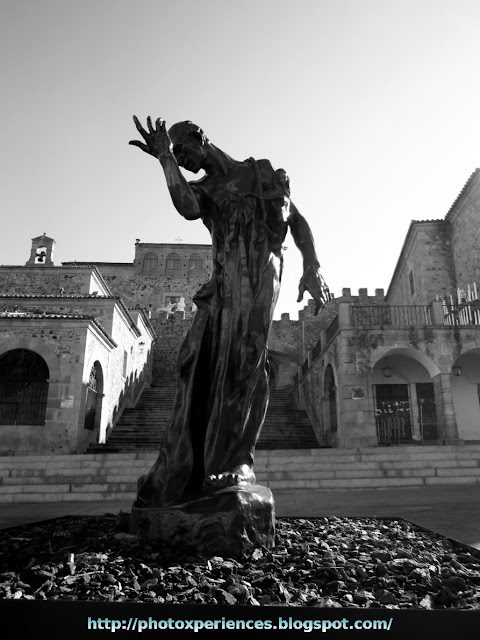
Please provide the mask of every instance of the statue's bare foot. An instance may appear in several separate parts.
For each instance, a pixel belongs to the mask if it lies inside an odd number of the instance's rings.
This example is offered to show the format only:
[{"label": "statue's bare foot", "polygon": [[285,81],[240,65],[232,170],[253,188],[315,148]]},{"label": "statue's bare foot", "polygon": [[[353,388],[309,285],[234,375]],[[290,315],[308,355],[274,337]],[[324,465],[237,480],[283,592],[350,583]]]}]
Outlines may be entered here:
[{"label": "statue's bare foot", "polygon": [[206,492],[211,493],[223,489],[249,483],[254,484],[256,480],[255,475],[251,466],[244,464],[233,468],[232,470],[222,472],[218,474],[212,474],[206,477],[204,483],[204,488]]}]

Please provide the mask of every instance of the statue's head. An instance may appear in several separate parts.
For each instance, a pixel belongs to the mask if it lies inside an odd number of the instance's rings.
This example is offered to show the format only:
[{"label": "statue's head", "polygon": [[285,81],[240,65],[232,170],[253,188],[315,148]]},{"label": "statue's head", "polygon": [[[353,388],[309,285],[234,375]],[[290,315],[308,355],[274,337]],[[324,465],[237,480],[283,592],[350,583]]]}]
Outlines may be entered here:
[{"label": "statue's head", "polygon": [[197,173],[202,166],[205,155],[205,144],[209,141],[201,128],[190,121],[183,121],[172,125],[168,132],[173,144],[173,152],[179,164],[188,170]]},{"label": "statue's head", "polygon": [[202,129],[191,121],[182,121],[171,126],[168,132],[171,139],[174,145],[178,142],[182,142],[186,140],[192,139],[203,145],[209,140],[205,135]]}]

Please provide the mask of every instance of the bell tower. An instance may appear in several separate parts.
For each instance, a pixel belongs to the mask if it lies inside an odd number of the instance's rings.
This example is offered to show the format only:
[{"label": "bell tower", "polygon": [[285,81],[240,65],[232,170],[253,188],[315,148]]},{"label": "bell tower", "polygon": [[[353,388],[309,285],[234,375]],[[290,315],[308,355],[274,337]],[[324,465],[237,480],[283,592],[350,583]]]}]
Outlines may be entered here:
[{"label": "bell tower", "polygon": [[32,239],[32,244],[30,257],[25,266],[53,266],[53,256],[55,241],[44,234]]}]

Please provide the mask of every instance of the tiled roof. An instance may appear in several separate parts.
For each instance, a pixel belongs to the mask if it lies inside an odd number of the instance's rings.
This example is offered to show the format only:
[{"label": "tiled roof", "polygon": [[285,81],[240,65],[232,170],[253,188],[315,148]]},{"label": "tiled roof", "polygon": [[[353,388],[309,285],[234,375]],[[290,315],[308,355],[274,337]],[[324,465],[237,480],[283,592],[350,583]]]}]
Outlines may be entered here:
[{"label": "tiled roof", "polygon": [[98,299],[102,300],[109,299],[119,299],[115,296],[108,296],[89,294],[0,294],[0,299],[5,298],[17,298],[24,299],[22,298],[33,299],[39,298],[46,299]]},{"label": "tiled roof", "polygon": [[59,270],[63,269],[65,270],[74,268],[83,269],[86,265],[91,266],[95,266],[90,263],[80,264],[78,262],[76,267],[74,263],[73,265],[66,267],[67,266],[51,265],[37,265],[39,264],[31,265],[0,265],[0,268],[19,269],[36,269],[40,270],[51,269],[55,269]]},{"label": "tiled roof", "polygon": [[99,265],[118,266],[126,266],[133,267],[135,263],[131,262],[116,262],[94,261],[88,261],[84,262],[74,261],[72,262],[62,262],[62,266],[67,266],[71,267],[78,266],[95,266]]},{"label": "tiled roof", "polygon": [[136,243],[136,246],[145,246],[149,247],[150,246],[169,247],[173,246],[178,247],[202,247],[206,249],[211,249],[213,245],[209,244],[187,243],[153,243],[147,242],[143,243]]},{"label": "tiled roof", "polygon": [[480,169],[476,168],[467,181],[454,202],[451,206],[445,217],[445,219],[451,214],[461,199],[467,191],[471,185],[475,177],[480,174]]},{"label": "tiled roof", "polygon": [[7,311],[5,312],[0,312],[0,317],[12,317],[21,319],[42,318],[69,319],[82,319],[95,320],[94,316],[86,314],[70,314],[48,313],[22,312],[13,312]]}]

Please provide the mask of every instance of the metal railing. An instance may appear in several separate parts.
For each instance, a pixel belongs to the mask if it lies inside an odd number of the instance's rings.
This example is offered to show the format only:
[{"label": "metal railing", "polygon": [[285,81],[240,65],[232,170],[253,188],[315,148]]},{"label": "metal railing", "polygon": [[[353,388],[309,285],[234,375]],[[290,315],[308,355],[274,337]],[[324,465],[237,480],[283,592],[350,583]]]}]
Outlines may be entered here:
[{"label": "metal railing", "polygon": [[390,416],[381,415],[376,417],[377,440],[379,445],[392,444],[400,444],[410,442],[412,438],[410,418],[409,416],[392,415]]},{"label": "metal railing", "polygon": [[412,432],[413,431],[409,416],[377,416],[375,420],[376,424],[378,444],[382,445],[391,444],[395,445],[420,442],[435,442],[438,438],[437,422],[432,422],[428,423],[424,422],[420,424],[419,440],[414,440]]},{"label": "metal railing", "polygon": [[337,315],[330,324],[326,330],[326,342],[329,343],[339,328],[339,319],[338,315]]},{"label": "metal railing", "polygon": [[479,294],[476,283],[472,285],[468,285],[466,290],[458,287],[455,295],[448,295],[444,293],[440,293],[436,296],[436,300],[443,302],[444,324],[452,326],[455,325],[480,325],[480,303]]},{"label": "metal railing", "polygon": [[424,305],[382,306],[352,306],[350,308],[350,318],[351,326],[372,326],[393,327],[426,326],[432,325],[432,318],[431,307]]},{"label": "metal railing", "polygon": [[451,326],[456,325],[462,326],[463,325],[480,325],[480,312],[479,301],[473,301],[457,307],[448,306],[444,301],[444,323]]},{"label": "metal railing", "polygon": [[48,391],[48,381],[29,382],[9,380],[0,380],[0,425],[44,425],[46,412]]}]

